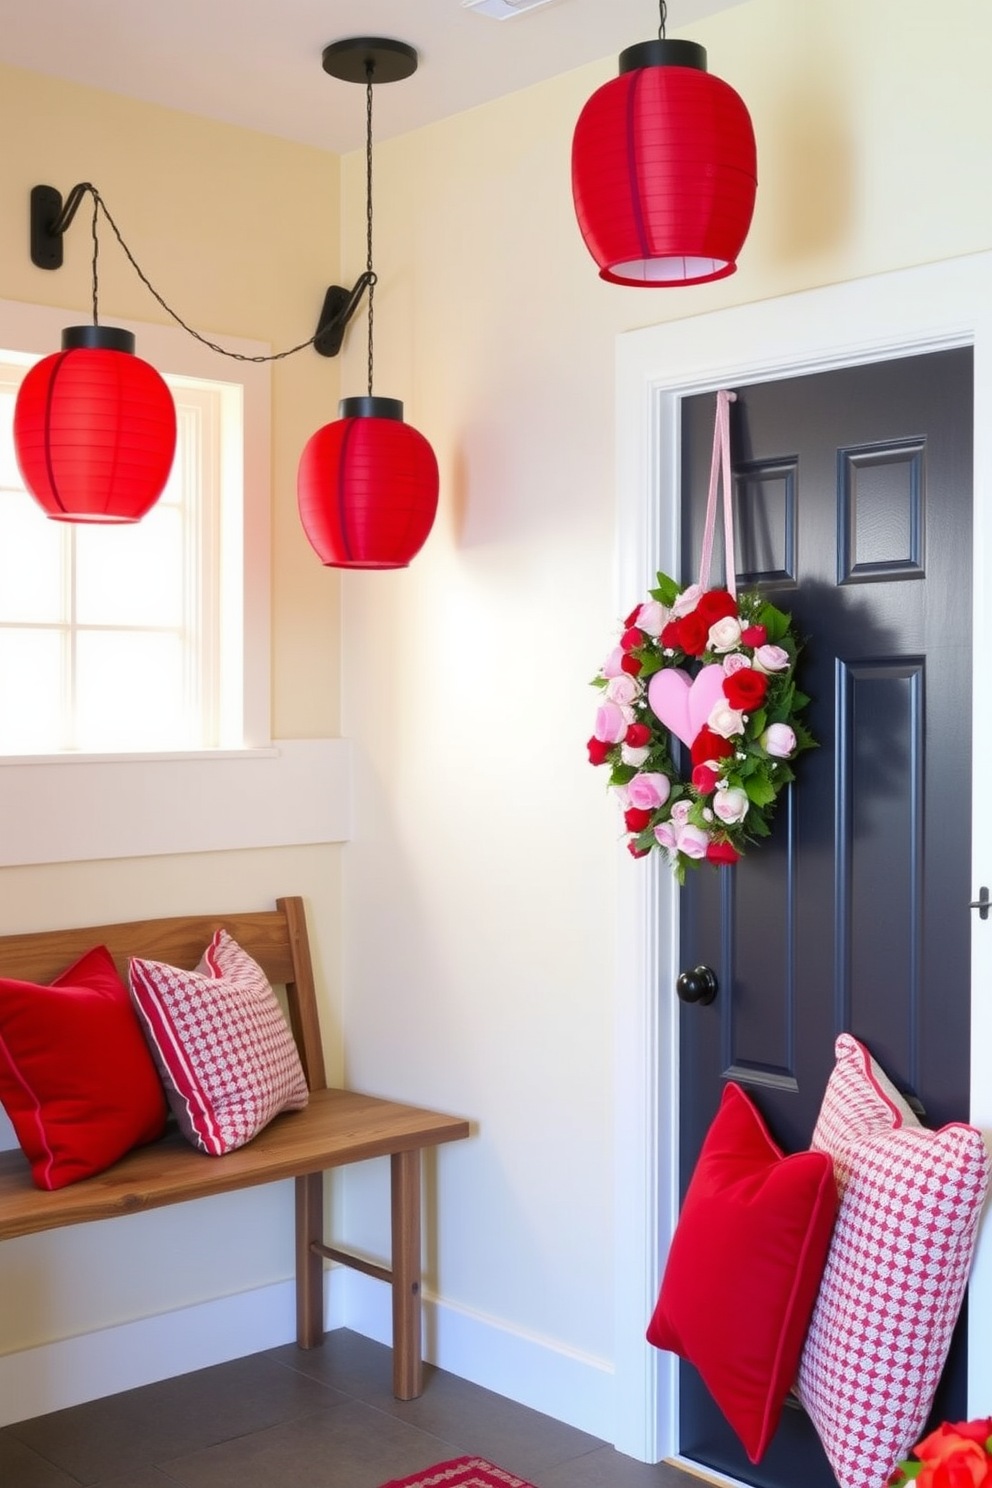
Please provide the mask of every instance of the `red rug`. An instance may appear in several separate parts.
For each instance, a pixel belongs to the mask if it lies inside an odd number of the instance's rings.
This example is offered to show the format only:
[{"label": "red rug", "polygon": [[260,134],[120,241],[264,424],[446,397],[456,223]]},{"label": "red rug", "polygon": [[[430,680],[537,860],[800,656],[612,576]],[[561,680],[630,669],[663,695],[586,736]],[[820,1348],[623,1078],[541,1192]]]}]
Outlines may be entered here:
[{"label": "red rug", "polygon": [[475,1457],[463,1457],[436,1464],[401,1480],[393,1480],[382,1488],[534,1488],[530,1484],[483,1459]]}]

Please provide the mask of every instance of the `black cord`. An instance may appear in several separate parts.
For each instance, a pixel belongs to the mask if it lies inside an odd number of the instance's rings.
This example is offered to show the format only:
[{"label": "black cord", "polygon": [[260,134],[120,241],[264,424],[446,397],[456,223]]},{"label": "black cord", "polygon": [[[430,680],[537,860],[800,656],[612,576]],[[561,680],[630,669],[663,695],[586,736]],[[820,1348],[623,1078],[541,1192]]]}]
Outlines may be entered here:
[{"label": "black cord", "polygon": [[667,23],[667,0],[659,0],[659,5],[660,23],[658,36],[660,40],[665,40],[666,27]]},{"label": "black cord", "polygon": [[[98,279],[97,268],[98,250],[97,221],[99,212],[103,213],[126,257],[139,278],[157,302],[176,323],[202,344],[214,352],[242,362],[263,363],[279,360],[295,354],[312,346],[316,338],[316,333],[305,341],[284,351],[265,355],[249,355],[230,350],[208,339],[185,322],[179,314],[170,306],[153,286],[136,261],[98,190],[89,183],[85,183],[84,189],[91,193],[94,201],[93,224],[94,247],[92,260],[94,324],[98,324]],[[370,329],[370,376],[371,372],[371,333]]]},{"label": "black cord", "polygon": [[366,103],[366,189],[367,246],[368,304],[368,397],[373,396],[373,340],[375,275],[373,271],[373,216],[372,193],[372,149],[373,129],[372,125],[374,60],[369,59],[366,63],[367,98]]}]

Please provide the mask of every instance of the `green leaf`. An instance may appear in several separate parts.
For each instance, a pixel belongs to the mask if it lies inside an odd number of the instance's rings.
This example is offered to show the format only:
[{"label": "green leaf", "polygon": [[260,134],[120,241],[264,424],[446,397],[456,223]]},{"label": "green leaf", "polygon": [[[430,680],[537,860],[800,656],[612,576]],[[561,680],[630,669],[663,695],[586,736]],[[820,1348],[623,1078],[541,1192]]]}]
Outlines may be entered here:
[{"label": "green leaf", "polygon": [[790,627],[790,617],[766,601],[761,607],[758,613],[758,622],[765,627],[768,642],[777,644],[785,637]]},{"label": "green leaf", "polygon": [[591,680],[591,685],[600,689],[605,689],[608,685],[608,679],[601,674]]},{"label": "green leaf", "polygon": [[776,786],[762,774],[755,774],[746,781],[745,788],[750,801],[759,806],[770,804],[775,799],[777,792]]},{"label": "green leaf", "polygon": [[638,770],[634,767],[621,763],[614,766],[609,780],[611,785],[625,785],[634,777]]},{"label": "green leaf", "polygon": [[650,591],[652,597],[662,604],[665,608],[670,609],[682,591],[680,586],[671,578],[662,572],[658,572],[656,588]]}]

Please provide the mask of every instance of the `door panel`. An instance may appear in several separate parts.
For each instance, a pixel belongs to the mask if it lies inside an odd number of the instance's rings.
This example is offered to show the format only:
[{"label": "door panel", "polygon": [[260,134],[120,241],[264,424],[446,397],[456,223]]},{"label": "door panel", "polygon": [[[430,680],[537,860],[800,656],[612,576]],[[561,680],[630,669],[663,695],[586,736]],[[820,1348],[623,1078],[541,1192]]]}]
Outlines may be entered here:
[{"label": "door panel", "polygon": [[[727,1078],[745,1085],[786,1151],[807,1147],[833,1060],[833,1038],[846,1029],[863,1041],[906,1095],[923,1106],[928,1126],[968,1117],[969,1006],[972,358],[962,349],[738,388],[732,416],[738,583],[768,592],[806,639],[798,680],[811,699],[806,719],[822,747],[799,758],[797,784],[780,798],[773,834],[733,868],[689,873],[681,904],[681,965],[709,964],[717,970],[721,989],[714,1003],[680,1011],[680,1161],[683,1192]],[[791,1406],[763,1463],[752,1468],[689,1365],[682,1368],[682,1454],[764,1488],[832,1488],[833,1480],[806,1414]],[[714,397],[702,394],[682,402],[682,579],[697,575],[712,446]],[[965,1414],[963,1351],[958,1343],[941,1404],[946,1414]]]}]

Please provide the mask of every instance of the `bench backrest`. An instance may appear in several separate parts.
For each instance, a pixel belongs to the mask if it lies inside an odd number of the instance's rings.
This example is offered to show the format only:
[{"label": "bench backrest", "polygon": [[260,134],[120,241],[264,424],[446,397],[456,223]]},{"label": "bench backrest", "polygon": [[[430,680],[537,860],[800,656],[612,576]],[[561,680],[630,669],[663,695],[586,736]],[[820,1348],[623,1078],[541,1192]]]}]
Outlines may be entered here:
[{"label": "bench backrest", "polygon": [[149,919],[108,925],[0,936],[0,976],[47,984],[96,944],[107,945],[126,983],[131,956],[163,961],[189,970],[196,966],[215,931],[223,927],[262,968],[271,984],[285,986],[290,1023],[311,1091],[327,1087],[303,899],[296,897],[277,899],[277,910],[213,916],[205,915]]}]

